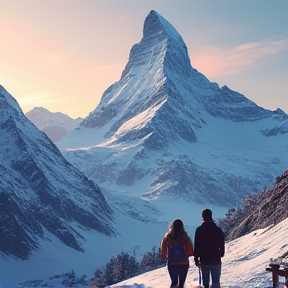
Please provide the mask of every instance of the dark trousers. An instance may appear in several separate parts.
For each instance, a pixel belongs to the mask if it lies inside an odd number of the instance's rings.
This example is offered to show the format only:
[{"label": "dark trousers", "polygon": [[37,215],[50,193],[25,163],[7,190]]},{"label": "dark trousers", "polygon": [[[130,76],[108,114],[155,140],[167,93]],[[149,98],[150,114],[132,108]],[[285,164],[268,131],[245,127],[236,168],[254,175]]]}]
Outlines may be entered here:
[{"label": "dark trousers", "polygon": [[211,273],[212,283],[212,287],[215,288],[220,288],[220,282],[221,268],[221,264],[207,264],[207,265],[202,263],[201,265],[202,275],[203,284],[205,288],[209,288],[209,284],[210,276]]},{"label": "dark trousers", "polygon": [[171,280],[171,286],[169,287],[172,287],[176,285],[179,285],[179,288],[183,288],[187,276],[189,265],[168,265],[168,270]]}]

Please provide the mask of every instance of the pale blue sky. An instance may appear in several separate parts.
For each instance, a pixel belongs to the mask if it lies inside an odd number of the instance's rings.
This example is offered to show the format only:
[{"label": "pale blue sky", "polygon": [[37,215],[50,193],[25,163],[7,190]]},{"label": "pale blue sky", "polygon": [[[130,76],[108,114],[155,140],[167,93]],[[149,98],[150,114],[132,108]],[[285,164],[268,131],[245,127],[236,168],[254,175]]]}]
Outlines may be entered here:
[{"label": "pale blue sky", "polygon": [[192,65],[213,82],[217,82],[221,86],[225,85],[243,94],[260,106],[273,110],[279,107],[288,114],[288,0],[282,0],[156,0],[17,0],[0,0],[0,82],[18,101],[24,112],[28,111],[37,106],[42,106],[53,112],[61,112],[73,117],[84,117],[96,108],[105,89],[120,78],[122,71],[126,65],[131,47],[141,40],[144,20],[152,9],[156,11],[172,24],[181,35],[187,46]]}]

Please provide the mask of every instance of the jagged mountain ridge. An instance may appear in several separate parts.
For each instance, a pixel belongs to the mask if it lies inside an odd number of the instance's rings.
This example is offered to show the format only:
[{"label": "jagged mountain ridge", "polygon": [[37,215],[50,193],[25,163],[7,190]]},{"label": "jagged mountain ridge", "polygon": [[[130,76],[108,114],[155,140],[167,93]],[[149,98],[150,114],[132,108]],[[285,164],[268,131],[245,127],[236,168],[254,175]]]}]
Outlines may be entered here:
[{"label": "jagged mountain ridge", "polygon": [[261,108],[241,94],[231,90],[226,86],[219,88],[218,84],[213,83],[191,66],[186,46],[181,37],[171,24],[156,12],[152,10],[144,22],[143,37],[140,42],[132,47],[127,64],[119,81],[110,86],[104,93],[99,104],[80,125],[78,128],[57,144],[65,157],[100,185],[114,185],[116,188],[149,198],[154,198],[163,195],[172,195],[200,203],[210,203],[229,206],[249,193],[260,191],[265,185],[272,185],[274,178],[287,168],[287,160],[282,157],[288,138],[288,116],[280,109],[272,111]]},{"label": "jagged mountain ridge", "polygon": [[79,125],[83,120],[80,116],[76,119],[73,119],[67,115],[59,112],[54,113],[42,107],[36,107],[24,114],[38,129],[42,131],[55,143],[59,141],[63,138]]},{"label": "jagged mountain ridge", "polygon": [[[181,82],[181,77],[193,77],[194,74],[200,75],[195,69],[191,69],[190,62],[186,47],[181,37],[173,27],[157,13],[152,11],[146,19],[144,24],[143,37],[139,44],[134,45],[131,50],[128,62],[122,74],[121,79],[109,88],[104,94],[98,106],[80,125],[91,128],[96,127],[101,127],[109,121],[113,122],[112,127],[107,131],[107,136],[115,135],[117,140],[121,142],[129,140],[140,139],[153,132],[149,139],[157,139],[159,146],[152,140],[151,148],[161,147],[168,140],[164,138],[164,131],[169,132],[166,138],[171,138],[171,134],[177,135],[192,142],[196,141],[193,125],[199,126],[204,121],[199,117],[195,117],[191,114],[187,115],[195,123],[186,123],[187,114],[180,118],[176,113],[179,112],[178,106],[186,102],[182,94],[177,91],[177,85],[170,85],[169,79],[167,74],[175,72]],[[142,127],[134,127],[117,132],[122,125],[137,116],[140,117],[150,114],[148,118]],[[161,127],[163,120],[168,125],[170,120],[174,122],[168,129],[164,130]],[[199,78],[195,77],[196,81],[202,81],[208,84],[210,83],[203,75]],[[147,78],[147,73],[152,75]],[[177,101],[172,101],[175,96]],[[184,112],[189,113],[188,109]],[[198,110],[193,107],[193,110]]]},{"label": "jagged mountain ridge", "polygon": [[84,239],[81,235],[81,229],[91,229],[107,235],[115,234],[111,225],[111,210],[98,186],[68,162],[61,154],[57,148],[45,134],[37,129],[24,115],[15,99],[0,85],[0,134],[0,155],[1,159],[0,166],[0,250],[3,255],[12,255],[24,260],[31,256],[34,250],[41,248],[39,243],[39,239],[49,239],[49,233],[56,236],[62,243],[76,250],[83,251],[83,243]]},{"label": "jagged mountain ridge", "polygon": [[[114,134],[124,123],[149,109],[157,110],[152,119],[154,129],[146,129],[150,122],[145,125],[145,136],[152,130],[154,136],[158,122],[154,121],[155,117],[161,122],[162,112],[166,123],[172,120],[174,126],[169,127],[176,135],[180,133],[183,138],[192,142],[196,141],[193,127],[200,128],[205,122],[205,112],[217,117],[239,121],[253,121],[279,114],[280,117],[285,115],[283,111],[273,112],[263,109],[239,93],[232,91],[225,85],[221,90],[216,83],[212,83],[203,75],[191,66],[186,46],[177,31],[164,19],[153,10],[145,20],[142,39],[139,44],[134,45],[131,50],[128,62],[119,81],[107,89],[96,109],[82,122],[81,126],[92,128],[104,126],[108,121],[113,119],[113,124],[107,136]],[[181,83],[187,79],[193,83],[188,87],[182,87]],[[184,112],[181,124],[175,123],[179,117],[179,112]],[[140,128],[136,131],[143,138]],[[147,77],[147,74],[152,74],[156,71],[153,77]],[[190,105],[183,111],[183,105]],[[178,131],[185,128],[185,134]],[[161,127],[159,135],[164,133]],[[187,119],[192,122],[186,124]],[[121,135],[120,141],[125,136]],[[119,110],[119,106],[124,108]]]}]

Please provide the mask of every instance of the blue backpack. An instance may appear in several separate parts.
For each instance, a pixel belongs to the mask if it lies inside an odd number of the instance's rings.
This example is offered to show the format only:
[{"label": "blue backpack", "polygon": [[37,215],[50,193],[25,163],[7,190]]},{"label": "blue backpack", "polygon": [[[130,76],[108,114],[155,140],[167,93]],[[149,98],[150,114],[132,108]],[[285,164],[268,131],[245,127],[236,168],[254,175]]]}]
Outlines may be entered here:
[{"label": "blue backpack", "polygon": [[170,248],[169,249],[169,245],[168,247],[168,261],[173,262],[182,262],[186,261],[188,257],[187,256],[186,252],[182,244],[178,246],[174,246]]}]

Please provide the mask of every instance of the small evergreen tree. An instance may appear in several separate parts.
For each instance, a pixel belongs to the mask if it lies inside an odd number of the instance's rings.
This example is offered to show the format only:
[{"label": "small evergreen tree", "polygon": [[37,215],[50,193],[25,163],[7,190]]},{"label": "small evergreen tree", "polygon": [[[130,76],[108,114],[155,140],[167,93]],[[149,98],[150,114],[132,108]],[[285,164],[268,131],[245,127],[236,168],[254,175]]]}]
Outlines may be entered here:
[{"label": "small evergreen tree", "polygon": [[106,284],[110,285],[124,280],[132,277],[136,275],[139,271],[139,264],[133,256],[131,256],[127,253],[121,252],[121,253],[111,259],[109,263],[107,263],[105,267],[104,278],[106,282]]},{"label": "small evergreen tree", "polygon": [[114,268],[117,269],[116,266],[117,261],[115,257],[112,257],[109,262],[105,265],[104,271],[104,275],[103,279],[105,279],[105,283],[109,285],[113,284],[117,282],[117,276],[114,274],[118,274],[116,273],[118,272],[114,273]]},{"label": "small evergreen tree", "polygon": [[146,252],[142,258],[141,263],[138,262],[135,257],[128,254],[129,253],[122,252],[115,257],[112,257],[108,263],[104,267],[98,268],[96,270],[90,284],[93,287],[97,287],[97,285],[102,284],[111,285],[122,281],[128,279],[141,273],[145,272],[164,266],[165,261],[161,260],[159,256],[159,249],[157,250],[155,245],[151,251]]},{"label": "small evergreen tree", "polygon": [[149,251],[144,254],[140,263],[140,269],[141,273],[153,270],[154,269],[164,266],[165,262],[165,260],[162,260],[159,256],[159,248],[156,252],[156,246],[154,246],[151,251]]},{"label": "small evergreen tree", "polygon": [[94,271],[94,276],[90,281],[90,286],[93,287],[97,287],[101,284],[106,283],[104,277],[104,267],[100,267],[102,268],[97,268],[95,272]]}]

